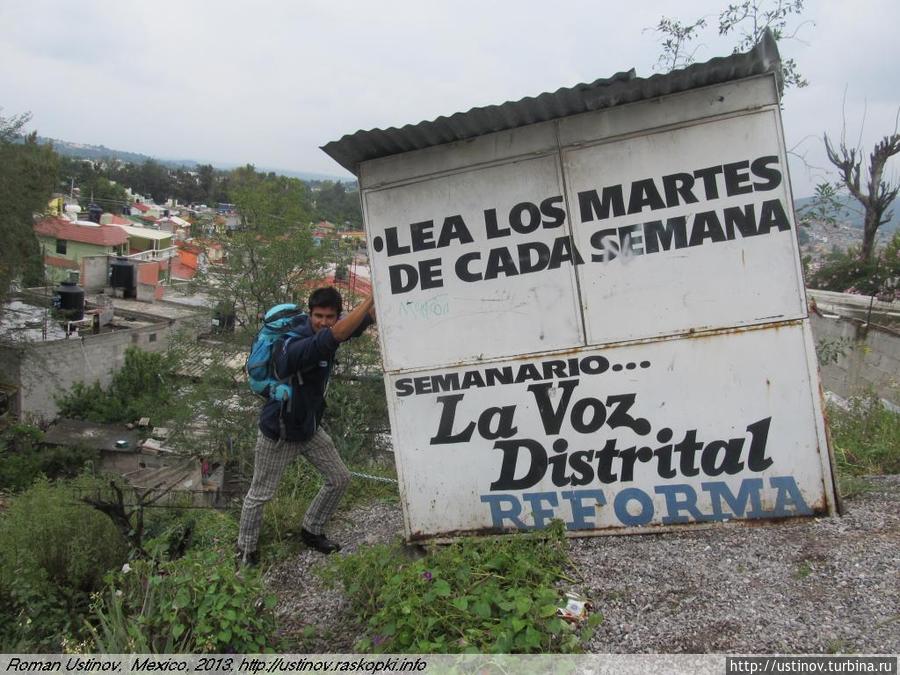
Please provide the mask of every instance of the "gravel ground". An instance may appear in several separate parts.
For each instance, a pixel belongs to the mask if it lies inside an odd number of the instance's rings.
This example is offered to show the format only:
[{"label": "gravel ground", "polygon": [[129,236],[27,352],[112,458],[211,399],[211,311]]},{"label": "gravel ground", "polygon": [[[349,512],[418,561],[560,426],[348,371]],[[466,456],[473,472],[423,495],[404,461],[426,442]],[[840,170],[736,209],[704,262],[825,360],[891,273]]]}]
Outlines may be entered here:
[{"label": "gravel ground", "polygon": [[[584,580],[576,589],[589,597],[604,618],[585,650],[592,653],[900,653],[900,476],[870,477],[871,490],[847,502],[845,517],[746,527],[734,526],[650,535],[590,537],[570,540],[570,554],[574,567],[568,574]],[[326,589],[314,569],[323,557],[306,549],[267,571],[266,581],[279,598],[277,611],[284,635],[296,641],[296,650],[323,653],[351,653],[360,630],[340,591]],[[346,513],[333,527],[333,537],[345,544],[341,556],[367,544],[392,541],[402,533],[402,516],[398,506],[374,502]]]}]

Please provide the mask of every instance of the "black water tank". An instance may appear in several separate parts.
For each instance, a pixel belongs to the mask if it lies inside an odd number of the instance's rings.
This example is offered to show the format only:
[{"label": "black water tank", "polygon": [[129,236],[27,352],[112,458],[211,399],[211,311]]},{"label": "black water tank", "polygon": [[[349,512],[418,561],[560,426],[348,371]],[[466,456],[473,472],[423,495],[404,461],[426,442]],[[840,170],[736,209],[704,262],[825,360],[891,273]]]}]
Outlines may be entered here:
[{"label": "black water tank", "polygon": [[83,319],[84,315],[85,297],[85,291],[74,282],[68,281],[64,281],[54,290],[53,303],[54,309],[64,318],[69,321],[77,321]]},{"label": "black water tank", "polygon": [[136,268],[133,262],[124,258],[118,258],[110,263],[110,286],[114,288],[124,288],[128,290],[136,288]]},{"label": "black water tank", "polygon": [[91,203],[88,207],[88,219],[93,222],[99,224],[103,211],[102,207],[98,206],[97,204]]}]

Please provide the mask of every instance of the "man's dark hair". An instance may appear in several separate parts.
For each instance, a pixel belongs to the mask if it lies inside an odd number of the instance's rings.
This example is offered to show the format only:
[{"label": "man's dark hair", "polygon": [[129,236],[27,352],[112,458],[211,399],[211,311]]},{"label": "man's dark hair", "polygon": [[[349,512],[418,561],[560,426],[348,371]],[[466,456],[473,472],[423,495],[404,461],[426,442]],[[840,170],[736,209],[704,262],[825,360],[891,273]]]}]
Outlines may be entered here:
[{"label": "man's dark hair", "polygon": [[335,309],[338,316],[342,313],[342,295],[333,287],[322,287],[313,291],[308,300],[308,306],[311,313],[315,307]]}]

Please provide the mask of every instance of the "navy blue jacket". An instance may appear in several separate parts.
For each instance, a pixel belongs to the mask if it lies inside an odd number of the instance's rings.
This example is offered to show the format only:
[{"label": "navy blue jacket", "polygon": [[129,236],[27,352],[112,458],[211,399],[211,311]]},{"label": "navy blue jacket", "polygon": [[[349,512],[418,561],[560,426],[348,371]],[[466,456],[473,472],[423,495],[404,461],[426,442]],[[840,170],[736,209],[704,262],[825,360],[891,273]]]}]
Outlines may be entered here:
[{"label": "navy blue jacket", "polygon": [[[334,358],[340,343],[335,339],[330,328],[323,328],[317,333],[313,332],[308,316],[300,315],[291,329],[300,335],[290,339],[285,349],[280,342],[272,347],[277,356],[274,363],[275,373],[281,379],[291,374],[292,397],[288,409],[282,410],[282,403],[272,399],[265,403],[260,414],[259,429],[268,439],[277,440],[281,437],[283,421],[284,441],[306,441],[314,435],[320,423],[325,407],[325,393],[334,362]],[[367,315],[350,338],[358,337],[374,321]],[[299,374],[300,384],[294,374]]]}]

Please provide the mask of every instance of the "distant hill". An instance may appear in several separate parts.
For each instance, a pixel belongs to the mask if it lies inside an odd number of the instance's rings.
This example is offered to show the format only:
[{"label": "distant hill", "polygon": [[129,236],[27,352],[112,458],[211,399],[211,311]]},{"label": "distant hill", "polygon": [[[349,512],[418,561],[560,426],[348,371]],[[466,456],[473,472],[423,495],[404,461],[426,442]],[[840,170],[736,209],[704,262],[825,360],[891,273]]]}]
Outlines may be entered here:
[{"label": "distant hill", "polygon": [[[38,142],[46,144],[51,142],[58,154],[72,157],[96,160],[113,158],[130,163],[140,164],[152,158],[163,165],[173,169],[182,168],[193,170],[200,164],[211,164],[221,170],[231,170],[243,164],[203,162],[187,159],[176,160],[156,158],[142,154],[108,148],[102,145],[80,144],[58,139],[47,138],[38,136]],[[355,183],[354,179],[330,174],[296,171],[271,167],[256,166],[257,171],[274,173],[307,181],[340,181],[346,183]],[[857,202],[849,196],[842,196],[844,207],[838,219],[856,228],[862,229],[862,212]],[[892,232],[900,229],[900,198],[893,209],[894,213],[892,219],[880,229],[886,232]],[[814,201],[813,196],[795,199],[795,209],[799,210]]]},{"label": "distant hill", "polygon": [[[56,152],[60,155],[84,159],[98,160],[105,159],[117,159],[125,162],[139,164],[153,158],[142,154],[112,149],[102,145],[97,146],[70,142],[63,140],[38,136],[37,141],[42,144],[52,144]],[[192,166],[196,164],[157,161],[173,168],[184,166]]]},{"label": "distant hill", "polygon": [[[863,215],[862,208],[856,200],[847,195],[843,195],[837,200],[842,204],[842,208],[840,212],[836,217],[839,221],[847,224],[855,228],[862,229],[863,225]],[[893,216],[890,221],[881,227],[879,231],[889,232],[893,232],[900,228],[900,197],[894,203],[889,211],[893,211]],[[804,207],[814,202],[813,196],[795,199],[795,210],[799,211]]]},{"label": "distant hill", "polygon": [[[193,170],[200,164],[212,164],[216,169],[227,170],[236,168],[244,164],[204,162],[187,159],[164,159],[127,151],[112,149],[102,145],[93,145],[76,143],[63,140],[43,137],[38,136],[38,142],[44,144],[52,144],[55,151],[61,155],[77,158],[94,160],[115,159],[128,163],[141,164],[148,160],[152,159],[167,167],[174,169],[181,168]],[[319,181],[326,180],[350,183],[355,180],[335,175],[311,172],[294,171],[270,167],[256,166],[257,171],[264,172],[270,172],[307,181]]]}]

